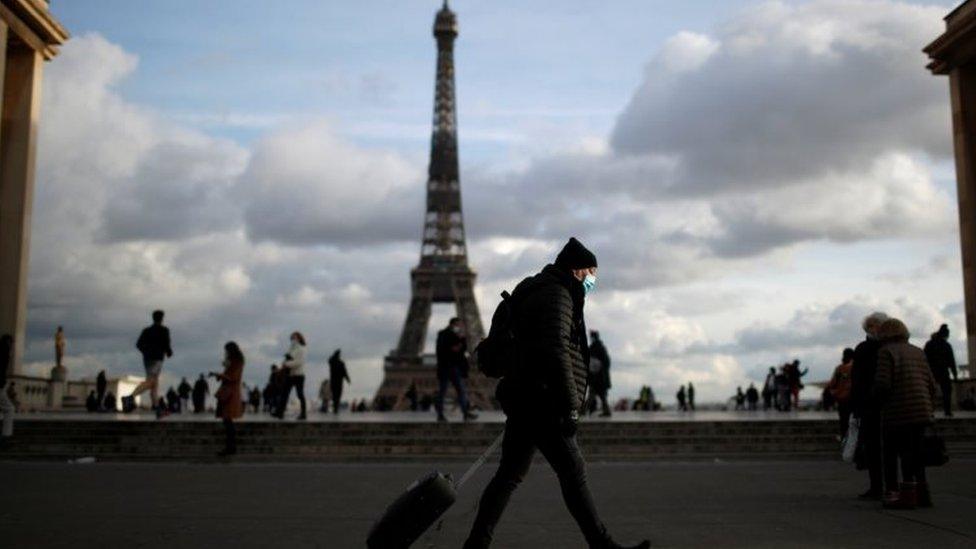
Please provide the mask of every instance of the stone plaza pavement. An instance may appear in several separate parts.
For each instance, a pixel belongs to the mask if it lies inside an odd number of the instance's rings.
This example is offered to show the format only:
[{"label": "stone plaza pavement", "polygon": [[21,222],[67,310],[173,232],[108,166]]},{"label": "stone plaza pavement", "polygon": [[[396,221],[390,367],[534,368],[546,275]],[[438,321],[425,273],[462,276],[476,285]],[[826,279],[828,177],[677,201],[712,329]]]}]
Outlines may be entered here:
[{"label": "stone plaza pavement", "polygon": [[[361,548],[373,520],[406,485],[434,467],[421,464],[275,464],[99,463],[91,464],[0,462],[0,548],[72,547],[292,547]],[[960,459],[929,472],[936,505],[934,509],[897,512],[884,511],[876,504],[858,501],[851,496],[864,488],[865,476],[847,464],[831,461],[699,461],[589,464],[590,485],[606,522],[617,536],[625,540],[647,535],[660,547],[976,547],[976,461]],[[498,530],[494,548],[581,548],[585,546],[561,500],[555,477],[544,463],[537,463],[513,500]],[[463,488],[457,503],[448,513],[440,531],[430,532],[414,548],[459,548],[472,519],[478,495],[495,467],[490,462]],[[459,475],[465,466],[454,462],[437,468]]]}]

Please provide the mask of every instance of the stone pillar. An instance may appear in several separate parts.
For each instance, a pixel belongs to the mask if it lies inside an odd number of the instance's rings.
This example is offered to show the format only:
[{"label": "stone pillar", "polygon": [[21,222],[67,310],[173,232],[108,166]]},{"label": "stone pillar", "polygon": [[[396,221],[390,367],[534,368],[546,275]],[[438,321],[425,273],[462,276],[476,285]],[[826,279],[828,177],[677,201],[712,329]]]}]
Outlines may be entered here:
[{"label": "stone pillar", "polygon": [[0,333],[9,333],[14,336],[15,348],[12,367],[13,374],[21,373],[21,361],[25,339],[27,284],[37,131],[40,102],[40,94],[43,60],[41,53],[23,44],[9,41],[7,49],[2,90],[2,122],[0,126]]},{"label": "stone pillar", "polygon": [[954,149],[957,182],[961,251],[963,269],[967,342],[970,365],[976,358],[976,219],[974,219],[974,207],[976,207],[976,66],[972,65],[955,66],[949,73]]}]

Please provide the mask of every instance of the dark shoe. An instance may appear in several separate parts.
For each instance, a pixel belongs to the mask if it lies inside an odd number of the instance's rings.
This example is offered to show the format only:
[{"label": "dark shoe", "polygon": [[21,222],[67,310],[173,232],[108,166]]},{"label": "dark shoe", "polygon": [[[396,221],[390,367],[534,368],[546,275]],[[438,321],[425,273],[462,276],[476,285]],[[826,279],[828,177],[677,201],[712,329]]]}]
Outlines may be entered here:
[{"label": "dark shoe", "polygon": [[612,413],[608,411],[604,412],[602,412],[599,417],[611,417],[612,415]]},{"label": "dark shoe", "polygon": [[917,488],[916,483],[902,483],[898,492],[887,492],[883,501],[883,507],[887,509],[899,509],[908,510],[917,508]]},{"label": "dark shoe", "polygon": [[437,419],[438,422],[446,422],[448,421],[446,417],[442,414],[438,414]]},{"label": "dark shoe", "polygon": [[933,503],[927,482],[919,482],[916,487],[917,501],[917,506],[920,508],[929,508],[933,507]]},{"label": "dark shoe", "polygon": [[950,411],[945,413],[945,417],[953,417],[953,412]]},{"label": "dark shoe", "polygon": [[879,490],[873,489],[869,489],[869,490],[857,496],[857,499],[862,500],[874,501],[881,500],[883,493]]},{"label": "dark shoe", "polygon": [[156,411],[156,416],[157,420],[160,420],[170,415],[170,411],[165,409],[166,408],[157,408]]},{"label": "dark shoe", "polygon": [[471,412],[465,412],[463,416],[464,421],[472,421],[477,419],[478,415]]},{"label": "dark shoe", "polygon": [[122,400],[122,411],[127,414],[132,412],[136,409],[135,403],[135,399],[131,395],[126,397],[122,397],[121,402]]},{"label": "dark shoe", "polygon": [[295,419],[302,421],[307,420],[307,416],[304,414],[300,415]]}]

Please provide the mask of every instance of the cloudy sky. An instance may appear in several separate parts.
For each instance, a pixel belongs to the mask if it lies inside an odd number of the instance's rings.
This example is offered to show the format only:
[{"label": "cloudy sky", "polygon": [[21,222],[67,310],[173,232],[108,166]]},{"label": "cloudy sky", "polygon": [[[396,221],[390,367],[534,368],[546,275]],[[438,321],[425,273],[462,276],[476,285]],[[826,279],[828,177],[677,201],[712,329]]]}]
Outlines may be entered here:
[{"label": "cloudy sky", "polygon": [[[600,285],[587,304],[588,324],[603,333],[614,360],[614,397],[633,396],[645,382],[669,402],[680,383],[695,381],[701,400],[720,400],[761,377],[768,366],[796,357],[810,367],[812,380],[827,378],[843,348],[860,340],[859,319],[876,308],[904,317],[919,344],[942,322],[950,323],[959,361],[966,361],[947,81],[927,74],[921,48],[940,33],[953,1],[905,2],[889,0],[713,1],[456,0],[461,30],[456,46],[462,184],[471,262],[479,274],[478,299],[486,320],[500,292],[547,263],[571,234],[583,240],[600,257]],[[133,342],[154,308],[165,308],[177,355],[166,366],[167,382],[218,367],[223,341],[238,340],[248,356],[247,381],[263,383],[268,365],[284,354],[288,332],[299,328],[309,336],[313,393],[328,353],[341,346],[352,367],[352,398],[371,396],[382,376],[382,358],[397,341],[409,295],[409,269],[418,261],[433,92],[435,48],[430,29],[438,1],[288,2],[230,0],[92,1],[52,3],[73,38],[46,70],[32,244],[27,361],[35,372],[50,368],[54,327],[66,326],[72,375],[142,373]],[[435,309],[435,327],[452,314],[444,305]]]}]

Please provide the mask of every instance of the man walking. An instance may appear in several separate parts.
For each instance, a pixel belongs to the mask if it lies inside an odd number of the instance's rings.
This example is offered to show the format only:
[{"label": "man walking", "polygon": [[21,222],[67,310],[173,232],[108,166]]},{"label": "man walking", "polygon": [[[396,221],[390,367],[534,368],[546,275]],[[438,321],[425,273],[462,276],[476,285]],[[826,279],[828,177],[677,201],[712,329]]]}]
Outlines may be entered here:
[{"label": "man walking", "polygon": [[192,389],[192,387],[184,376],[177,389],[180,400],[180,412],[189,411],[189,405]]},{"label": "man walking", "polygon": [[950,333],[947,324],[942,324],[937,332],[933,333],[930,340],[925,344],[924,351],[934,378],[939,385],[942,393],[944,413],[946,417],[952,417],[952,395],[953,381],[959,379],[953,349],[948,340]]},{"label": "man walking", "polygon": [[687,393],[688,409],[694,412],[695,408],[695,389],[692,383],[690,381],[688,384]]},{"label": "man walking", "polygon": [[152,406],[157,408],[157,418],[165,415],[166,411],[158,409],[159,396],[158,391],[158,383],[164,359],[173,357],[169,329],[162,325],[165,312],[157,310],[152,313],[153,324],[143,330],[136,344],[137,349],[141,352],[146,376],[146,380],[139,384],[129,396],[122,398],[123,409],[127,414],[135,409],[135,397],[148,390],[151,398]]},{"label": "man walking", "polygon": [[610,359],[607,350],[599,336],[599,332],[594,330],[590,332],[591,340],[590,345],[589,374],[590,396],[585,408],[590,414],[595,407],[597,398],[601,401],[602,405],[601,417],[610,417],[611,413],[608,403],[608,391],[611,386],[610,373]]},{"label": "man walking", "polygon": [[880,500],[882,496],[882,477],[883,469],[881,439],[882,438],[880,409],[874,396],[874,383],[880,346],[877,335],[880,326],[888,317],[883,313],[875,312],[864,319],[862,326],[867,338],[855,347],[851,375],[851,399],[852,415],[860,419],[859,444],[863,444],[864,452],[868,467],[870,484],[868,490],[857,497],[861,499]]},{"label": "man walking", "polygon": [[464,336],[464,327],[460,319],[455,317],[450,320],[448,326],[438,333],[436,344],[437,370],[439,389],[435,404],[438,422],[447,421],[444,411],[444,398],[449,384],[453,385],[465,420],[474,420],[478,416],[470,411],[463,380],[467,377],[468,371],[467,342]]},{"label": "man walking", "polygon": [[333,405],[333,413],[338,415],[343,389],[343,385],[344,381],[351,384],[351,380],[348,374],[345,363],[341,358],[341,350],[337,349],[329,359],[330,380],[329,380]]},{"label": "man walking", "polygon": [[[577,422],[585,398],[589,349],[587,344],[583,310],[585,295],[595,287],[597,264],[595,255],[574,238],[567,243],[553,264],[547,266],[538,274],[523,281],[513,292],[514,313],[512,326],[519,344],[519,360],[500,381],[496,395],[507,417],[499,467],[482,495],[477,515],[464,549],[481,549],[489,546],[495,529],[512,494],[530,468],[535,450],[539,449],[557,474],[565,503],[591,548],[618,549],[622,547],[612,541],[598,515],[586,481],[585,465],[576,438]],[[643,541],[637,548],[649,548],[649,542]]]}]

